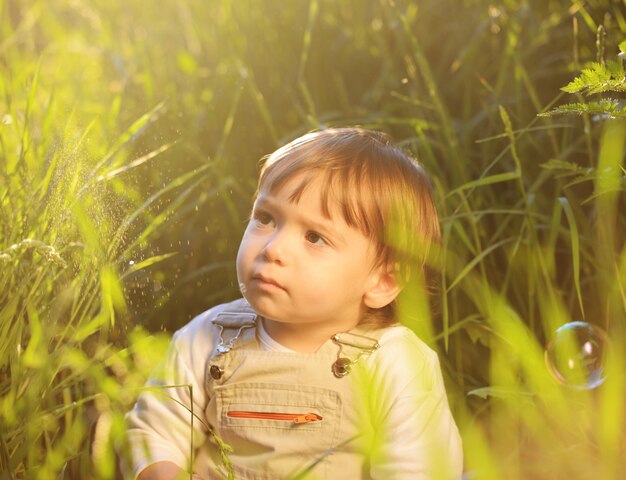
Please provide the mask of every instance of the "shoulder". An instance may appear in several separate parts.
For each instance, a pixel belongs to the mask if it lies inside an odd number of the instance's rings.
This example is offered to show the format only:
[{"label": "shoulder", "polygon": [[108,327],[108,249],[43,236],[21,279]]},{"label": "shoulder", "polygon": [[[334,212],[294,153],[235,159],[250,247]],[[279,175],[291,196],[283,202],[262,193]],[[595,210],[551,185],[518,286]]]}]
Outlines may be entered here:
[{"label": "shoulder", "polygon": [[215,349],[219,340],[219,328],[212,322],[221,314],[228,313],[232,314],[241,313],[255,313],[244,299],[238,299],[233,301],[215,306],[201,313],[195,317],[187,324],[175,332],[172,341],[174,348],[181,353],[186,352],[190,354],[193,352],[201,352],[205,355]]},{"label": "shoulder", "polygon": [[424,359],[437,357],[435,351],[422,340],[410,329],[402,325],[397,325],[378,330],[380,331],[378,335],[380,348],[385,350],[398,349],[408,349],[416,355],[424,356]]},{"label": "shoulder", "polygon": [[440,367],[437,353],[423,341],[411,330],[405,326],[398,325],[378,330],[379,341],[379,347],[369,358],[370,367],[374,372],[376,377],[384,379],[386,383],[391,380],[401,389],[409,384],[419,384],[422,389],[429,390],[439,390]]}]

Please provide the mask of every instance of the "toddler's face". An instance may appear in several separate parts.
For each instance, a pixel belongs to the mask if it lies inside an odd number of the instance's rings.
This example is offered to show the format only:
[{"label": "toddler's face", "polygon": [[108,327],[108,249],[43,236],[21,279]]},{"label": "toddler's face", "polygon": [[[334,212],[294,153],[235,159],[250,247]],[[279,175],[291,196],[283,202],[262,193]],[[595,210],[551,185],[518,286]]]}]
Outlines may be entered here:
[{"label": "toddler's face", "polygon": [[322,211],[320,180],[315,180],[306,188],[297,202],[290,201],[289,196],[300,183],[300,176],[289,180],[277,193],[261,190],[253,208],[251,219],[243,236],[237,258],[237,273],[243,295],[258,313],[277,322],[294,323],[331,323],[340,331],[350,329],[359,322],[365,310],[364,295],[376,280],[375,248],[372,242],[357,229],[347,225],[337,205],[330,203],[331,220]]}]

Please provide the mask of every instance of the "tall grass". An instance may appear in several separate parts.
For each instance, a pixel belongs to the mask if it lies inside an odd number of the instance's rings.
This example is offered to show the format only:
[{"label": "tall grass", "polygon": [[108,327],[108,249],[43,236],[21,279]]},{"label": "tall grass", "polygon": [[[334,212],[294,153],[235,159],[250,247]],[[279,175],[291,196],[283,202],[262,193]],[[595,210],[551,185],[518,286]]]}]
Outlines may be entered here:
[{"label": "tall grass", "polygon": [[[207,306],[237,296],[233,261],[255,183],[258,159],[301,132],[321,126],[357,124],[386,130],[417,156],[433,177],[444,236],[433,327],[414,325],[441,353],[452,405],[464,438],[467,470],[476,478],[590,478],[623,477],[624,355],[626,252],[624,245],[624,125],[594,115],[541,117],[537,115],[563,103],[585,100],[559,92],[587,62],[598,60],[597,31],[602,24],[605,59],[614,59],[626,34],[626,18],[616,2],[442,0],[435,2],[296,0],[287,4],[272,1],[160,2],[158,7],[141,2],[6,0],[0,3],[0,473],[0,478],[115,478],[114,445],[125,442],[121,417],[164,349],[165,337],[145,332],[176,329]],[[544,350],[558,327],[579,319],[607,331],[612,342],[605,383],[593,389],[575,389],[557,382],[545,365]]]},{"label": "tall grass", "polygon": [[3,119],[1,134],[2,162],[0,198],[2,202],[0,264],[0,360],[0,468],[2,478],[55,478],[64,472],[67,478],[84,478],[83,473],[109,479],[115,474],[114,442],[123,438],[123,413],[129,408],[148,371],[163,350],[163,340],[130,326],[126,298],[120,276],[126,269],[125,258],[139,250],[118,248],[127,233],[120,226],[135,208],[129,195],[117,193],[124,185],[116,182],[113,173],[126,156],[123,152],[137,132],[149,122],[150,116],[143,117],[110,146],[105,143],[89,144],[103,129],[98,119],[81,126],[78,112],[57,113],[63,106],[61,96],[46,86],[44,60],[30,64],[21,63],[18,76],[2,75]]}]

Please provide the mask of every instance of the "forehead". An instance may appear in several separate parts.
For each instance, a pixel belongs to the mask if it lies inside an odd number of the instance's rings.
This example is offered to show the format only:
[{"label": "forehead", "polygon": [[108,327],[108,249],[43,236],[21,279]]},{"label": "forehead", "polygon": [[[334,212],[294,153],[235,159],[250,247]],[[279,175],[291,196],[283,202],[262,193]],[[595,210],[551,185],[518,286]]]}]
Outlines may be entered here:
[{"label": "forehead", "polygon": [[276,197],[280,201],[286,201],[292,204],[299,204],[303,201],[316,207],[320,210],[323,217],[330,220],[335,220],[341,204],[339,200],[334,193],[333,180],[322,172],[301,172],[289,178],[279,184],[265,185],[261,185],[258,196],[261,200],[268,197]]}]

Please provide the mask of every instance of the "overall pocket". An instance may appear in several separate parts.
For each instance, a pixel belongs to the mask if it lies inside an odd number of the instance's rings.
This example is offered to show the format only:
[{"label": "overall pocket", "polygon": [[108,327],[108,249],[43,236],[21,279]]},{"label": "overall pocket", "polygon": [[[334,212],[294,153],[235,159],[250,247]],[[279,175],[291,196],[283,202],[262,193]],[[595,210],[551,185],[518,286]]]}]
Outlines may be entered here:
[{"label": "overall pocket", "polygon": [[[326,468],[324,460],[337,445],[342,408],[341,398],[336,391],[320,387],[246,382],[215,387],[213,400],[218,422],[213,426],[222,439],[234,449],[229,455],[238,472],[265,474],[273,478],[289,478],[288,475],[320,461],[314,470],[321,479]],[[241,478],[253,478],[243,474]]]},{"label": "overall pocket", "polygon": [[247,411],[231,411],[233,410],[227,412],[227,417],[234,418],[241,418],[263,420],[271,420],[288,422],[298,424],[302,424],[320,421],[324,418],[315,413],[285,413],[269,412]]}]

